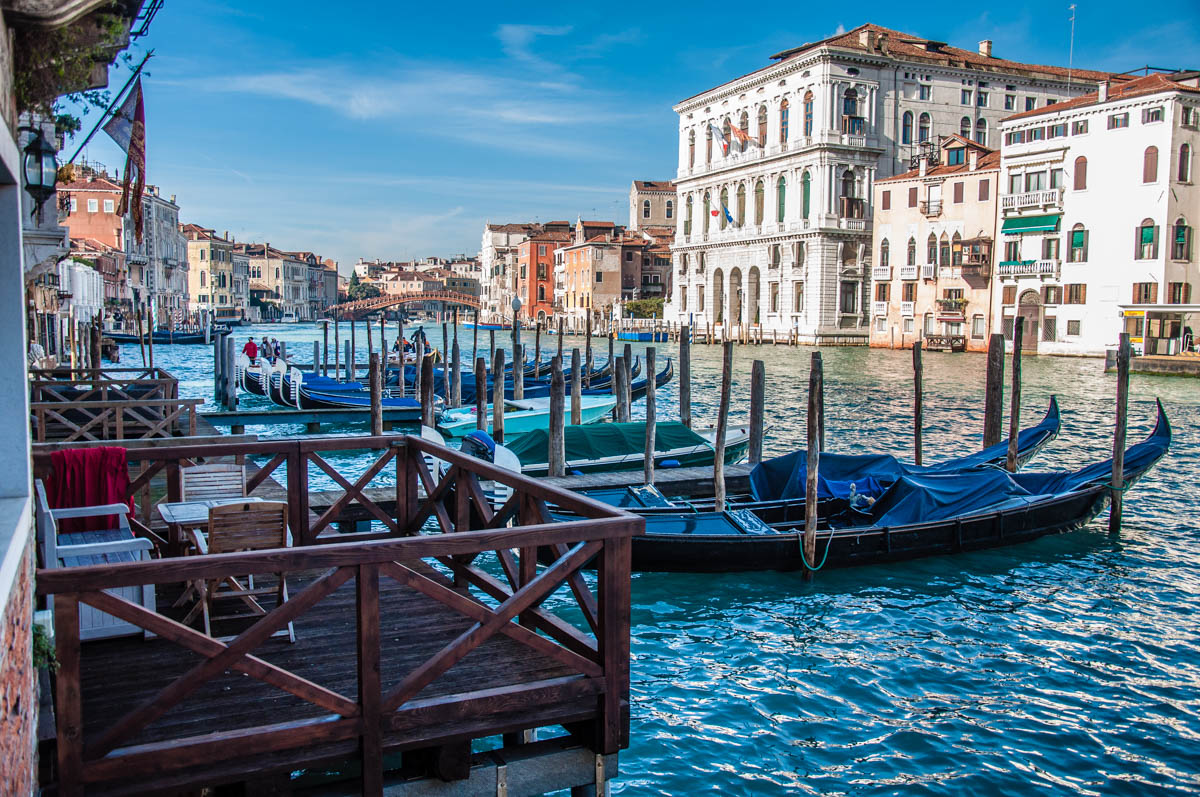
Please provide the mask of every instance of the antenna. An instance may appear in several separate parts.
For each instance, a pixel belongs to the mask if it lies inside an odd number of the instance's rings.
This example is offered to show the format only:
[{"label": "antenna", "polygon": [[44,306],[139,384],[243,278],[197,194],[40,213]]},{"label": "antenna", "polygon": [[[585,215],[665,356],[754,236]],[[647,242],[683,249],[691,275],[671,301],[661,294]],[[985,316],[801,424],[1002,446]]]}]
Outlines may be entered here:
[{"label": "antenna", "polygon": [[1076,4],[1072,3],[1069,7],[1071,14],[1070,20],[1071,24],[1069,51],[1068,81],[1067,85],[1068,95],[1071,87],[1073,67],[1073,45],[1075,29],[1076,13]]}]

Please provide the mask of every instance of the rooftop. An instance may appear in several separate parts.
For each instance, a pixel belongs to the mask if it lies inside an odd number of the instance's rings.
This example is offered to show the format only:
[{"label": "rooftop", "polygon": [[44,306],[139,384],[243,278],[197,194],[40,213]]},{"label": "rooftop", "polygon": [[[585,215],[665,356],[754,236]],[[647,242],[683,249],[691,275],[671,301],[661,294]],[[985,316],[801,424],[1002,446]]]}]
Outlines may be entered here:
[{"label": "rooftop", "polygon": [[[1001,160],[1001,151],[991,149],[956,134],[944,139],[941,146],[942,152],[961,147],[980,153],[975,171],[994,170],[999,168]],[[928,168],[924,177],[933,177],[970,171],[969,156],[960,164],[942,164]],[[877,184],[896,182],[922,177],[919,169],[913,169],[903,173],[877,180]]]},{"label": "rooftop", "polygon": [[674,182],[668,181],[647,181],[633,180],[634,186],[636,191],[671,193],[676,193],[676,188]]},{"label": "rooftop", "polygon": [[1200,88],[1174,80],[1170,76],[1159,73],[1154,73],[1117,83],[1111,82],[1107,84],[1107,98],[1103,102],[1099,98],[1099,91],[1094,92],[1054,104],[1015,114],[1005,118],[1003,122],[1017,120],[1075,109],[1169,91],[1181,91],[1200,95]]}]

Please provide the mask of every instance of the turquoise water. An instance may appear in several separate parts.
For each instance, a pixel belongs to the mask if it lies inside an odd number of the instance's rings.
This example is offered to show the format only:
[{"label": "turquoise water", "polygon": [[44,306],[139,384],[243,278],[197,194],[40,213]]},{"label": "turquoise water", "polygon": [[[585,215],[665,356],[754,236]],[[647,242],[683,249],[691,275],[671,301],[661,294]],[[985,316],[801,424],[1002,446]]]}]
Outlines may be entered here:
[{"label": "turquoise water", "polygon": [[[1109,537],[1104,516],[1084,530],[994,551],[821,573],[810,583],[799,574],[635,574],[633,583],[631,748],[622,754],[616,792],[627,794],[985,794],[1075,792],[1088,794],[1200,792],[1200,534],[1195,514],[1200,455],[1195,431],[1200,415],[1200,381],[1133,376],[1131,390],[1131,441],[1150,431],[1155,396],[1162,398],[1177,435],[1171,454],[1127,496],[1124,531]],[[828,448],[912,454],[910,353],[856,349],[824,350]],[[1063,433],[1029,467],[1071,467],[1110,456],[1115,383],[1097,360],[1024,359],[1023,426],[1041,417],[1051,392],[1063,405]],[[929,353],[925,363],[925,456],[931,461],[978,448],[982,428],[983,356]],[[735,356],[734,417],[745,414],[751,359],[766,362],[770,455],[802,445],[810,348],[740,347]],[[182,378],[181,393],[211,399],[211,348],[159,347],[155,362]],[[703,423],[715,422],[719,348],[694,347],[694,414]],[[286,339],[296,360],[309,360],[315,327],[273,325],[250,330]],[[677,406],[674,382],[659,392],[660,418]],[[136,347],[126,347],[125,364],[139,364]]]}]

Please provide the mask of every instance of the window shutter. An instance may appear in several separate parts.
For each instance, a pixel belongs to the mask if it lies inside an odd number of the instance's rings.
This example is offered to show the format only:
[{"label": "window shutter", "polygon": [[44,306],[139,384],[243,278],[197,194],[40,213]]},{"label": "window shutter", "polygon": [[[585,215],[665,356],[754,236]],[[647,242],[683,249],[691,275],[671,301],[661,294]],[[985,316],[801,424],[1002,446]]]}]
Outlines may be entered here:
[{"label": "window shutter", "polygon": [[1158,303],[1158,287],[1159,287],[1157,282],[1152,282],[1154,283],[1150,283],[1150,298],[1149,303],[1154,304]]},{"label": "window shutter", "polygon": [[890,190],[882,191],[881,198],[881,210],[890,210]]},{"label": "window shutter", "polygon": [[1157,178],[1158,160],[1158,151],[1156,147],[1150,146],[1145,151],[1144,156],[1143,183],[1151,183],[1156,182]]},{"label": "window shutter", "polygon": [[1191,284],[1186,282],[1185,281],[1183,288],[1183,304],[1191,304]]},{"label": "window shutter", "polygon": [[918,188],[914,186],[909,189],[908,198],[908,207],[912,208],[917,206]]},{"label": "window shutter", "polygon": [[964,200],[964,182],[955,182],[953,191],[954,203],[962,203]]},{"label": "window shutter", "polygon": [[1156,225],[1152,227],[1151,236],[1151,245],[1152,257],[1157,258],[1159,249],[1158,244],[1158,233],[1159,227]]},{"label": "window shutter", "polygon": [[1083,157],[1078,157],[1075,162],[1074,186],[1074,190],[1085,190],[1087,181],[1087,160]]},{"label": "window shutter", "polygon": [[979,201],[988,201],[990,197],[990,180],[986,178],[979,181],[978,196]]}]

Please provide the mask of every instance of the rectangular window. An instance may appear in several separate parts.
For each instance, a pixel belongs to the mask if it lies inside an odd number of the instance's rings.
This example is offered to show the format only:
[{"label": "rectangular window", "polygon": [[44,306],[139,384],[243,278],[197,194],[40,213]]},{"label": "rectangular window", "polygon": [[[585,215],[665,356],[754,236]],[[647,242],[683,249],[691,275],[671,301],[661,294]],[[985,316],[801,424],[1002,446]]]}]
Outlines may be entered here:
[{"label": "rectangular window", "polygon": [[1154,123],[1163,121],[1164,115],[1163,107],[1159,106],[1150,108],[1144,109],[1142,113],[1142,120],[1143,124]]},{"label": "rectangular window", "polygon": [[972,91],[968,89],[961,89],[961,105],[971,105],[972,101]]},{"label": "rectangular window", "polygon": [[1066,333],[1069,336],[1077,336],[1081,335],[1081,322],[1078,320],[1067,320]]},{"label": "rectangular window", "polygon": [[1015,110],[1016,104],[1016,95],[1007,94],[1005,97],[1004,106],[1005,110]]},{"label": "rectangular window", "polygon": [[703,285],[697,288],[697,312],[704,312],[705,304],[705,291]]},{"label": "rectangular window", "polygon": [[989,93],[984,91],[979,91],[977,95],[977,107],[987,107],[989,103]]},{"label": "rectangular window", "polygon": [[1066,285],[1065,300],[1065,304],[1086,304],[1086,284],[1078,283]]},{"label": "rectangular window", "polygon": [[1064,170],[1060,168],[1055,168],[1050,170],[1050,188],[1062,188],[1064,185]]},{"label": "rectangular window", "polygon": [[962,165],[965,161],[965,148],[955,148],[948,151],[946,161],[947,165]]},{"label": "rectangular window", "polygon": [[803,312],[804,306],[804,286],[803,282],[793,282],[793,312],[798,313]]},{"label": "rectangular window", "polygon": [[916,282],[904,282],[902,285],[902,302],[915,302],[916,286]]},{"label": "rectangular window", "polygon": [[880,282],[876,284],[876,290],[875,301],[881,302],[885,302],[889,301],[890,293],[890,287],[891,283],[887,282]]},{"label": "rectangular window", "polygon": [[99,206],[98,200],[90,197],[87,201],[87,212],[92,213],[98,212]]},{"label": "rectangular window", "polygon": [[932,87],[928,85],[919,85],[919,99],[925,101],[930,101],[932,98]]},{"label": "rectangular window", "polygon": [[884,316],[878,316],[875,320],[875,331],[881,333],[886,332],[887,328],[887,318]]},{"label": "rectangular window", "polygon": [[1044,304],[1060,304],[1062,299],[1062,289],[1060,286],[1046,285],[1042,287],[1043,301]]},{"label": "rectangular window", "polygon": [[1028,133],[1028,140],[1035,141],[1044,140],[1045,136],[1045,127],[1037,127],[1029,130]]},{"label": "rectangular window", "polygon": [[1035,109],[1037,106],[1037,101],[1035,97],[1026,97],[1025,106],[1025,110],[1027,111]]},{"label": "rectangular window", "polygon": [[953,186],[953,202],[960,205],[964,200],[964,182],[955,182]]},{"label": "rectangular window", "polygon": [[1043,239],[1042,251],[1043,259],[1050,260],[1058,260],[1060,252],[1060,239],[1056,237],[1048,237]]},{"label": "rectangular window", "polygon": [[1157,294],[1158,284],[1154,282],[1133,283],[1132,304],[1152,304],[1157,302]]},{"label": "rectangular window", "polygon": [[1087,262],[1087,254],[1088,232],[1083,229],[1076,229],[1071,231],[1069,258],[1069,262]]},{"label": "rectangular window", "polygon": [[115,212],[115,204],[114,200],[109,199],[105,199],[103,202],[104,213],[111,213]]},{"label": "rectangular window", "polygon": [[546,245],[538,245],[538,252],[539,256],[546,256]]},{"label": "rectangular window", "polygon": [[770,283],[770,297],[769,312],[776,315],[779,311],[779,283]]},{"label": "rectangular window", "polygon": [[595,274],[595,283],[603,283],[603,273],[598,271]]},{"label": "rectangular window", "polygon": [[1173,304],[1190,304],[1191,296],[1191,284],[1184,282],[1170,282],[1168,288],[1168,303]]},{"label": "rectangular window", "polygon": [[1016,291],[1017,289],[1015,285],[1003,286],[1002,293],[1002,304],[1007,305],[1013,305],[1016,301]]},{"label": "rectangular window", "polygon": [[1038,172],[1030,172],[1025,175],[1025,191],[1029,192],[1045,190],[1046,185],[1046,172],[1036,171]]},{"label": "rectangular window", "polygon": [[903,332],[907,334],[912,334],[914,327],[914,322],[913,318],[909,317],[903,319]]},{"label": "rectangular window", "polygon": [[881,192],[881,210],[890,210],[890,190],[886,190]]},{"label": "rectangular window", "polygon": [[1049,126],[1048,137],[1052,139],[1059,137],[1065,137],[1067,134],[1067,126],[1065,122],[1064,123],[1054,124]]},{"label": "rectangular window", "polygon": [[1019,174],[1009,174],[1009,181],[1008,192],[1012,194],[1022,193],[1023,175]]},{"label": "rectangular window", "polygon": [[1108,129],[1116,129],[1128,127],[1129,121],[1129,114],[1127,113],[1115,114],[1108,116]]},{"label": "rectangular window", "polygon": [[985,317],[982,315],[975,315],[972,319],[972,339],[983,339],[986,334],[986,328]]},{"label": "rectangular window", "polygon": [[1020,240],[1010,240],[1005,242],[1005,255],[1004,260],[1007,262],[1014,262],[1020,259]]},{"label": "rectangular window", "polygon": [[990,200],[990,181],[987,177],[979,181],[978,192],[978,201],[983,202]]},{"label": "rectangular window", "polygon": [[911,208],[916,207],[918,203],[918,187],[910,187],[908,193],[908,207]]},{"label": "rectangular window", "polygon": [[1071,135],[1082,135],[1088,133],[1088,120],[1079,120],[1072,123]]}]

